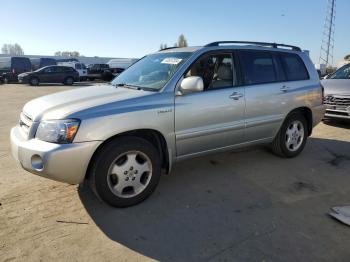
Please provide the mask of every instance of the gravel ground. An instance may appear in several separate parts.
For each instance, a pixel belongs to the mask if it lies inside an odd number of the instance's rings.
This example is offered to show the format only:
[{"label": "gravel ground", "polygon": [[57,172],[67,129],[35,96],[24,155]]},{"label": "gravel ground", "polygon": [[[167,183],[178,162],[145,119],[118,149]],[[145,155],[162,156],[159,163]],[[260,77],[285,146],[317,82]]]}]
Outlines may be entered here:
[{"label": "gravel ground", "polygon": [[350,204],[350,123],[329,122],[318,124],[309,140],[304,151],[298,158],[284,159],[274,156],[264,147],[256,147],[194,159],[175,165],[171,175],[163,176],[157,190],[148,200],[137,206],[124,209],[116,209],[99,202],[87,187],[68,185],[39,177],[26,172],[17,166],[10,153],[9,129],[17,123],[21,109],[26,101],[39,96],[68,89],[63,86],[47,86],[34,87],[14,85],[0,85],[0,261],[142,261],[147,260],[176,261],[350,261],[349,241],[350,229],[327,215],[331,206]]}]

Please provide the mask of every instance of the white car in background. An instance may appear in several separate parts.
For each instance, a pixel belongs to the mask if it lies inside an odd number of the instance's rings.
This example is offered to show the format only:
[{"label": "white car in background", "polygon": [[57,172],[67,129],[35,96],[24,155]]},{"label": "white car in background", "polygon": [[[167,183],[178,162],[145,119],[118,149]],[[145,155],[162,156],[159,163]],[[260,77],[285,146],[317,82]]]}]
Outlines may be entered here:
[{"label": "white car in background", "polygon": [[74,68],[79,74],[80,81],[84,81],[87,80],[87,67],[82,63],[74,61],[70,61],[68,62],[59,62],[57,63],[58,65],[67,66]]}]

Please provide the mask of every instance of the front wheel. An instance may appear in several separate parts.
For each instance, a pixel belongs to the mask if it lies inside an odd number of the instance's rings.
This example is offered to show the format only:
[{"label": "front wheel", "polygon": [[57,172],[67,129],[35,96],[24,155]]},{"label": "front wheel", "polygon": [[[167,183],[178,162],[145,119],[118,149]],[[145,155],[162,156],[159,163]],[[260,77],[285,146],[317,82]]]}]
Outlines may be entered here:
[{"label": "front wheel", "polygon": [[272,151],[277,155],[284,157],[290,158],[299,155],[305,146],[308,134],[308,128],[306,120],[304,116],[300,113],[295,112],[289,115],[285,120],[275,138],[272,144]]},{"label": "front wheel", "polygon": [[39,79],[35,77],[33,77],[29,80],[29,84],[32,86],[38,86],[39,84]]},{"label": "front wheel", "polygon": [[65,85],[73,85],[74,83],[74,79],[71,77],[67,77],[64,82]]},{"label": "front wheel", "polygon": [[89,180],[93,190],[98,197],[109,204],[116,207],[128,207],[139,203],[146,199],[155,189],[159,181],[161,173],[161,165],[159,153],[153,145],[144,139],[135,137],[122,137],[112,141],[102,148],[98,154],[91,168]]}]

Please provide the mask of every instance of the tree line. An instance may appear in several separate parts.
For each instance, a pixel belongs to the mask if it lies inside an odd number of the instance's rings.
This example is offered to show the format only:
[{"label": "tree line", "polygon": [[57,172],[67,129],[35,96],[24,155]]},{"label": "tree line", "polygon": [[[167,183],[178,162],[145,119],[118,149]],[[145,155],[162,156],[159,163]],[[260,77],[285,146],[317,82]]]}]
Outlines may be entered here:
[{"label": "tree line", "polygon": [[[182,33],[178,38],[178,41],[174,43],[173,47],[187,47],[188,45],[187,40]],[[166,44],[161,43],[160,47],[160,51],[161,50],[168,48],[167,44],[165,43]]]}]

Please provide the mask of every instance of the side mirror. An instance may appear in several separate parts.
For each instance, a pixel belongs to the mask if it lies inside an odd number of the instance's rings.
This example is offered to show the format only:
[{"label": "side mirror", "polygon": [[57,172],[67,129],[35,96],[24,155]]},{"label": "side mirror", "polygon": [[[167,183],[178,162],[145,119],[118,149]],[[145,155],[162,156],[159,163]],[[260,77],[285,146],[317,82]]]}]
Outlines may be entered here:
[{"label": "side mirror", "polygon": [[197,76],[189,76],[191,77],[184,78],[181,82],[179,90],[180,90],[181,94],[186,94],[195,92],[199,92],[203,91],[204,87],[203,79],[201,77]]}]

